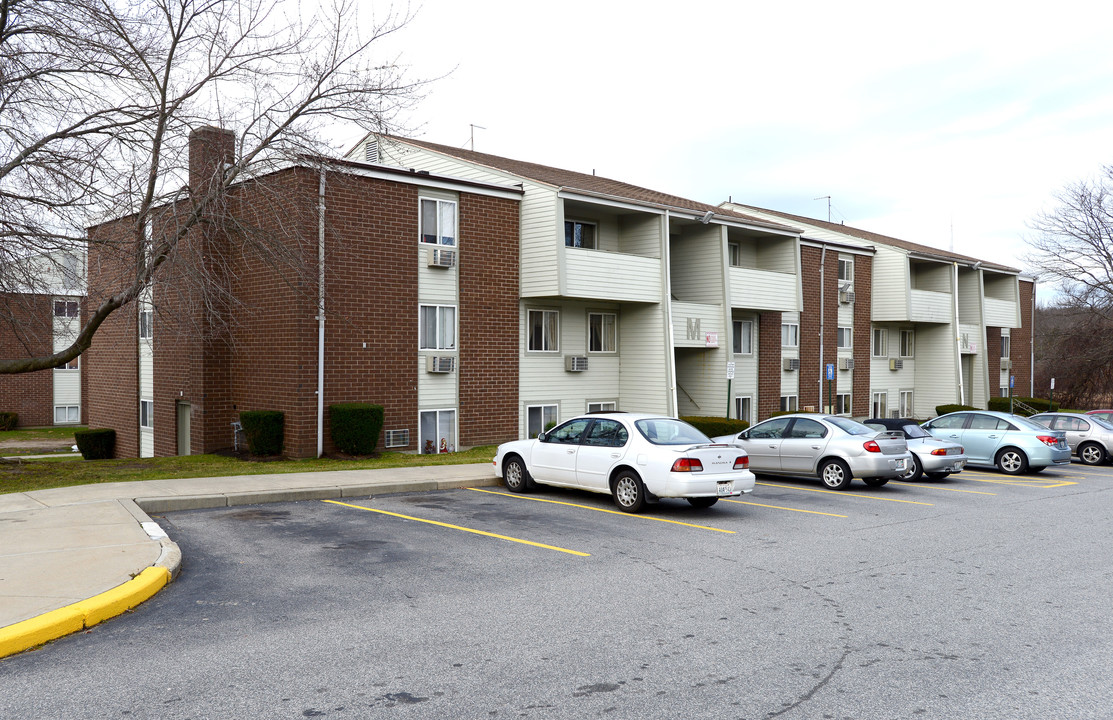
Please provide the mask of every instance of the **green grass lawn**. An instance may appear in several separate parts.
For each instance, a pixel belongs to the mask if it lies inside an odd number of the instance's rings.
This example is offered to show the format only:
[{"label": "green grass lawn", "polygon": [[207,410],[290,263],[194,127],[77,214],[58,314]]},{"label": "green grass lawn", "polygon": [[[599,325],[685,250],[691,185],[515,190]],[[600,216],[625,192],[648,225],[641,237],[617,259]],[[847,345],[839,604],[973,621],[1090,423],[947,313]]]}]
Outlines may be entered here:
[{"label": "green grass lawn", "polygon": [[[482,446],[461,452],[430,455],[384,452],[375,458],[346,460],[330,458],[268,461],[264,462],[217,455],[205,455],[89,461],[72,457],[0,460],[0,494],[88,484],[178,478],[382,468],[489,462],[495,453],[495,446]],[[15,431],[0,433],[0,442],[16,438],[16,433],[28,433],[22,439],[27,439],[37,433],[61,431],[61,435],[52,436],[55,441],[67,433],[72,439],[73,428]],[[0,448],[0,455],[16,454]]]}]

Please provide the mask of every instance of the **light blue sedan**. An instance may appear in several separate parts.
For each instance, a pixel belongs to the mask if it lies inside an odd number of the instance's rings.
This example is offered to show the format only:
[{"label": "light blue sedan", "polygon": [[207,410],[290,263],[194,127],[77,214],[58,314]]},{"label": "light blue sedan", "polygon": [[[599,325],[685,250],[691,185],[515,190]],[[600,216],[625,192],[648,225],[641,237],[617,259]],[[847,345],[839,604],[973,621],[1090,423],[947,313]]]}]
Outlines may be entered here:
[{"label": "light blue sedan", "polygon": [[996,411],[961,411],[940,416],[925,423],[923,427],[937,438],[959,443],[964,447],[970,465],[996,466],[1003,473],[1016,475],[1031,471],[1037,472],[1051,465],[1070,465],[1071,453],[1064,431],[1050,429],[1024,417]]}]

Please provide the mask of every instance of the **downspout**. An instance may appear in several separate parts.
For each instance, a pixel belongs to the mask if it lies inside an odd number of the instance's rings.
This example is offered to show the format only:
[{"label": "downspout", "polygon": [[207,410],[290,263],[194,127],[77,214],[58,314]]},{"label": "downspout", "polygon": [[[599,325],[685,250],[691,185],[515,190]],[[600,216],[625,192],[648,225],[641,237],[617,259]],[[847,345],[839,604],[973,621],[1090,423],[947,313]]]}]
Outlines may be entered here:
[{"label": "downspout", "polygon": [[956,363],[959,394],[959,405],[965,405],[963,375],[961,359],[961,332],[959,320],[959,296],[958,263],[953,261],[953,294],[954,316],[954,327],[956,343]]},{"label": "downspout", "polygon": [[670,404],[668,415],[678,416],[678,407],[677,384],[675,357],[675,344],[671,298],[671,272],[670,263],[671,259],[670,244],[670,213],[666,208],[663,219],[664,229],[663,236],[663,297],[665,304],[665,312],[667,351],[667,366],[669,374],[669,396],[667,400]]},{"label": "downspout", "polygon": [[820,303],[819,344],[819,376],[818,383],[819,407],[823,409],[823,383],[825,378],[824,347],[825,286],[824,282],[825,268],[825,256],[828,245],[823,243],[819,273]]},{"label": "downspout", "polygon": [[323,453],[324,395],[325,322],[325,246],[324,242],[325,230],[325,170],[322,166],[319,173],[318,208],[318,289],[317,312],[318,327],[317,390],[317,458],[321,457]]},{"label": "downspout", "polygon": [[[1029,397],[1035,397],[1034,386],[1035,366],[1034,349],[1035,327],[1034,321],[1035,317],[1036,291],[1037,279],[1033,277],[1030,309],[1031,319],[1029,328],[1030,348],[1030,354],[1029,377],[1030,386]],[[1018,296],[1019,294],[1019,284],[1018,286]],[[1052,412],[1055,409],[1051,408]]]}]

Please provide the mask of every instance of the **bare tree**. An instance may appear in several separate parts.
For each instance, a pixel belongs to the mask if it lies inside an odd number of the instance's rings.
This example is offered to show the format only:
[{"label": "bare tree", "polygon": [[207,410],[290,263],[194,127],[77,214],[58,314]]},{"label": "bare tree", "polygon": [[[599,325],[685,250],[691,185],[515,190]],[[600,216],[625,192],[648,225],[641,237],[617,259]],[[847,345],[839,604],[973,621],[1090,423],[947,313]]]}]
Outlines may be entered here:
[{"label": "bare tree", "polygon": [[[384,38],[404,28],[411,16],[408,10],[372,19],[361,35],[356,0],[336,0],[303,18],[304,3],[257,0],[0,0],[0,293],[9,299],[57,292],[59,278],[73,281],[73,258],[85,245],[87,228],[113,218],[128,217],[128,238],[96,240],[113,244],[125,272],[113,280],[112,292],[92,306],[77,339],[62,351],[0,360],[0,373],[19,373],[60,366],[86,350],[104,319],[135,300],[165,273],[189,279],[204,302],[216,308],[222,291],[204,255],[184,250],[183,239],[216,213],[228,188],[264,175],[294,157],[317,156],[328,151],[322,128],[340,118],[372,130],[397,131],[401,112],[419,100],[426,81],[407,79],[396,58],[375,56]],[[235,158],[203,183],[188,183],[188,138],[190,131],[210,124],[235,132]],[[294,264],[302,255],[243,231],[246,247],[274,262]],[[8,321],[19,322],[20,314],[10,307]]]}]

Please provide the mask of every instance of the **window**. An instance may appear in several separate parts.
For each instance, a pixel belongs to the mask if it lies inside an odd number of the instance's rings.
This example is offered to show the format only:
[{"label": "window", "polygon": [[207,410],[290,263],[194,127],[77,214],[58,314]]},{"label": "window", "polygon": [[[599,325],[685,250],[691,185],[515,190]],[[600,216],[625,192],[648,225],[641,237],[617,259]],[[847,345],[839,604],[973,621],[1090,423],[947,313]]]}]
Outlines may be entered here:
[{"label": "window", "polygon": [[80,413],[79,406],[75,405],[59,405],[54,407],[54,423],[76,423],[80,422]]},{"label": "window", "polygon": [[794,395],[780,396],[780,410],[783,412],[796,412],[798,409],[798,396]]},{"label": "window", "polygon": [[438,200],[422,198],[420,202],[420,239],[422,243],[452,246],[456,245],[456,229],[457,205],[455,201]]},{"label": "window", "polygon": [[834,396],[834,403],[833,414],[840,415],[851,415],[851,397],[849,393],[841,393]]},{"label": "window", "polygon": [[565,241],[566,247],[572,247],[592,249],[596,249],[596,226],[592,223],[588,223],[577,221],[565,221]]},{"label": "window", "polygon": [[54,303],[54,317],[64,317],[73,318],[79,316],[79,303],[75,301],[56,300]]},{"label": "window", "polygon": [[837,348],[851,348],[853,344],[853,328],[849,327],[837,327]]},{"label": "window", "polygon": [[741,266],[741,246],[737,243],[728,243],[728,255],[729,265],[735,267]]},{"label": "window", "polygon": [[732,345],[734,354],[752,354],[753,350],[752,345],[752,337],[753,321],[749,320],[735,320],[732,324]]},{"label": "window", "polygon": [[798,347],[799,343],[799,325],[794,323],[783,323],[781,327],[782,335],[782,347]]},{"label": "window", "polygon": [[546,442],[562,444],[572,444],[576,445],[580,444],[582,435],[586,429],[590,419],[584,418],[578,418],[557,427],[550,433],[546,435]]},{"label": "window", "polygon": [[625,427],[618,421],[607,419],[598,419],[593,424],[584,441],[584,445],[608,447],[621,447],[626,444],[629,434]]},{"label": "window", "polygon": [[912,330],[901,329],[900,334],[900,357],[905,358],[910,358],[914,356],[914,335]]},{"label": "window", "polygon": [[934,429],[962,429],[966,421],[971,416],[967,413],[956,413],[954,414],[945,416],[931,421],[930,426]]},{"label": "window", "polygon": [[143,428],[153,428],[153,401],[145,400],[140,400],[140,426]]},{"label": "window", "polygon": [[883,392],[873,393],[873,399],[872,403],[871,416],[877,418],[883,418],[887,417],[887,393]]},{"label": "window", "polygon": [[900,391],[900,417],[905,418],[910,418],[914,417],[913,391]]},{"label": "window", "polygon": [[1011,337],[1007,335],[1001,335],[1001,358],[1006,359],[1011,357]]},{"label": "window", "polygon": [[752,399],[749,397],[735,397],[735,410],[737,419],[752,422],[751,413]]},{"label": "window", "polygon": [[149,340],[153,338],[153,311],[149,310],[141,310],[139,313],[139,338]]},{"label": "window", "polygon": [[612,401],[607,402],[589,402],[587,405],[587,413],[606,412],[612,412],[616,410],[616,403]]},{"label": "window", "polygon": [[80,355],[62,365],[56,368],[62,370],[75,370],[79,369]]},{"label": "window", "polygon": [[616,351],[617,337],[617,316],[613,313],[589,313],[588,318],[589,337],[588,348],[589,352],[605,352],[612,353]]},{"label": "window", "polygon": [[451,306],[421,305],[419,316],[419,349],[426,350],[454,350],[456,333],[456,308]]},{"label": "window", "polygon": [[430,454],[456,452],[456,437],[455,433],[456,419],[456,412],[453,408],[445,410],[439,410],[423,411],[419,413],[419,420],[420,434],[419,443],[422,454]]},{"label": "window", "polygon": [[528,351],[559,352],[558,338],[559,324],[559,312],[550,310],[529,310],[528,315]]},{"label": "window", "polygon": [[838,259],[838,280],[841,282],[849,282],[853,281],[853,259]]},{"label": "window", "polygon": [[999,389],[999,397],[1010,397],[1010,388],[1007,386],[1001,386]]},{"label": "window", "polygon": [[550,405],[545,405],[527,406],[527,438],[536,438],[539,433],[550,429],[556,425],[558,416],[558,406],[554,404]]},{"label": "window", "polygon": [[[887,330],[882,328],[875,328],[873,331],[873,342],[872,353],[873,357],[888,357],[887,338]],[[874,417],[880,417],[876,415]]]},{"label": "window", "polygon": [[825,437],[827,433],[827,429],[820,423],[810,419],[804,418],[797,418],[787,436],[788,438],[805,439],[816,439]]},{"label": "window", "polygon": [[759,424],[750,431],[750,439],[769,439],[784,438],[784,433],[793,418],[774,418]]}]

